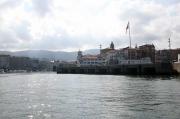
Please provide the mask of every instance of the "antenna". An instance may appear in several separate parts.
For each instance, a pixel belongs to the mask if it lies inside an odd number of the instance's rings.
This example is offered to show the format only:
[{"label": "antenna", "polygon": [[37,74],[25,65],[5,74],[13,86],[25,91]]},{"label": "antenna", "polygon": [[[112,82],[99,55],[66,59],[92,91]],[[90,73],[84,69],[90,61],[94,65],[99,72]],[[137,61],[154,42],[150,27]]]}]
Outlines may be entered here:
[{"label": "antenna", "polygon": [[169,57],[170,63],[172,59],[171,58],[171,33],[170,36],[168,40],[169,46]]},{"label": "antenna", "polygon": [[168,40],[169,46],[169,51],[171,48],[171,40],[172,32],[171,30],[170,35]]},{"label": "antenna", "polygon": [[171,50],[171,39],[169,37],[168,41],[169,45],[169,50]]}]

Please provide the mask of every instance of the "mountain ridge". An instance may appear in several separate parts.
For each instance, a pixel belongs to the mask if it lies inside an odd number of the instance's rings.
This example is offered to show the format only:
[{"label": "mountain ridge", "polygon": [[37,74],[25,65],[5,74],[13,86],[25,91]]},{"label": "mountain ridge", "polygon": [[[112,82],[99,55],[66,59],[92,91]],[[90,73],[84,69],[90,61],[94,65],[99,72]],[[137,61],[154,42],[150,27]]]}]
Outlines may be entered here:
[{"label": "mountain ridge", "polygon": [[[55,60],[70,61],[76,60],[77,55],[77,51],[68,52],[64,51],[57,51],[41,50],[23,50],[21,51],[0,51],[0,54],[10,55],[12,56],[23,57],[36,58],[42,60]],[[91,49],[83,51],[83,54],[98,54],[99,52],[99,50],[97,49]]]}]

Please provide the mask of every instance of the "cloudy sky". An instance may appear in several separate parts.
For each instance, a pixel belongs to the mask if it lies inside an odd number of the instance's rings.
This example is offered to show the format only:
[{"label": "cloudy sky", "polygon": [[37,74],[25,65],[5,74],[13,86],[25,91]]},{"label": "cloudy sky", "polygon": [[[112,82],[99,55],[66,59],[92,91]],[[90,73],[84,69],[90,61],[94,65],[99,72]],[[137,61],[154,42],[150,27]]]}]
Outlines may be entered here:
[{"label": "cloudy sky", "polygon": [[171,34],[172,48],[180,47],[180,0],[0,0],[0,50],[9,50],[13,51],[20,50],[35,50],[39,49],[44,50],[56,50],[71,51],[80,49],[84,50],[86,49],[99,48],[99,44],[102,44],[102,48],[108,47],[110,42],[113,41],[116,48],[125,47],[129,45],[129,41],[125,31],[128,20],[130,22],[132,42],[132,46],[141,45],[148,43],[155,45],[157,49],[163,49],[168,47],[168,39]]}]

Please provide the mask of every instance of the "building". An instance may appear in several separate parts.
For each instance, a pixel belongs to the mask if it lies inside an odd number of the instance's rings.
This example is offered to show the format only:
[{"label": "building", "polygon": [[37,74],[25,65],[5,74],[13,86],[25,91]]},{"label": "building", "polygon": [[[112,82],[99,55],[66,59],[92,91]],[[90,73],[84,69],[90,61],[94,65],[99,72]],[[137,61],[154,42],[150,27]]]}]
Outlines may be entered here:
[{"label": "building", "polygon": [[101,58],[101,55],[84,55],[83,56],[82,51],[78,51],[77,61],[77,65],[80,66],[93,66],[104,65],[105,64],[105,60],[102,56]]},{"label": "building", "polygon": [[133,48],[125,47],[127,48],[118,49],[114,49],[114,44],[112,41],[109,48],[101,49],[100,54],[96,55],[84,55],[83,56],[82,51],[78,51],[77,61],[77,65],[80,66],[93,66],[110,65],[119,65],[136,64],[151,64],[155,62],[155,48],[153,44],[148,44]]},{"label": "building", "polygon": [[156,63],[162,63],[165,62],[163,63],[167,62],[165,63],[170,62],[177,62],[178,60],[178,54],[180,54],[180,49],[179,48],[177,49],[169,49],[171,50],[167,49],[161,50],[156,51],[155,60],[156,58]]},{"label": "building", "polygon": [[38,71],[39,70],[40,62],[38,59],[32,59],[30,60],[31,62],[30,66],[31,64],[31,70],[34,71]]},{"label": "building", "polygon": [[117,65],[134,64],[150,64],[155,62],[155,49],[154,45],[146,44],[147,45],[138,46],[140,47],[130,48],[128,47],[117,50],[114,50],[116,49],[106,52],[106,55],[107,53],[105,60],[106,58],[106,64],[109,65]]},{"label": "building", "polygon": [[134,49],[120,49],[122,50],[117,50],[113,52],[109,52],[109,53],[106,58],[106,64],[109,65],[121,65],[136,64],[151,64],[152,62],[150,58],[151,57],[138,57],[138,51],[140,50]]},{"label": "building", "polygon": [[0,73],[1,71],[6,72],[10,71],[11,72],[20,70],[29,71],[53,71],[54,66],[56,66],[55,68],[57,67],[59,63],[57,62],[55,63],[51,61],[45,60],[41,60],[33,58],[25,57],[21,57],[6,55],[0,55]]},{"label": "building", "polygon": [[170,51],[168,50],[157,50],[155,54],[155,63],[169,63],[170,61]]},{"label": "building", "polygon": [[38,70],[41,71],[53,71],[53,62],[49,61],[41,60],[40,62],[39,60],[39,65]]},{"label": "building", "polygon": [[8,69],[10,65],[10,55],[0,55],[0,69]]},{"label": "building", "polygon": [[178,56],[180,53],[180,48],[176,48],[178,49],[171,49],[170,52],[171,61],[176,62],[177,62]]},{"label": "building", "polygon": [[117,50],[112,50],[108,52],[105,53],[107,54],[103,56],[105,56],[105,64],[108,65],[114,65],[118,64],[118,56],[117,58],[118,54],[117,56],[118,52]]},{"label": "building", "polygon": [[178,54],[178,57],[177,62],[173,62],[173,68],[176,72],[180,74],[180,54]]},{"label": "building", "polygon": [[140,49],[139,54],[140,52],[139,57],[141,58],[145,58],[149,57],[154,64],[155,62],[155,46],[152,44],[148,44],[140,46],[139,47],[139,51]]},{"label": "building", "polygon": [[110,53],[115,51],[114,47],[114,43],[112,42],[111,41],[110,47],[103,49],[100,50],[100,54],[94,55],[88,55],[90,54],[84,55],[83,56],[82,51],[78,51],[77,61],[77,65],[80,66],[101,66],[106,65],[106,59]]},{"label": "building", "polygon": [[111,42],[110,47],[103,49],[100,50],[100,54],[103,55],[105,55],[107,52],[115,50],[114,47],[115,47],[113,42]]},{"label": "building", "polygon": [[10,69],[13,70],[31,70],[32,66],[31,61],[31,59],[27,57],[17,57],[14,56],[10,57]]}]

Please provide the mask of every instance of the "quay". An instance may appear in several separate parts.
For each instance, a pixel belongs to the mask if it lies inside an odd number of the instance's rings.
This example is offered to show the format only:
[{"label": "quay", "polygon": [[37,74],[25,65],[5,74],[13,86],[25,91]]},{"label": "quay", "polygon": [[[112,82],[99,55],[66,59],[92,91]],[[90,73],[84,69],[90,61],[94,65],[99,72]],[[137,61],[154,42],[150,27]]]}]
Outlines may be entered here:
[{"label": "quay", "polygon": [[115,43],[111,42],[109,47],[102,49],[100,47],[100,53],[96,55],[93,55],[89,54],[83,55],[82,51],[79,50],[77,53],[77,60],[73,62],[64,62],[60,63],[56,70],[57,70],[57,73],[78,74],[106,74],[119,75],[123,74],[124,75],[128,74],[143,75],[169,75],[180,74],[180,49],[156,50],[154,45],[152,44],[148,44],[137,47],[137,45],[135,48],[129,47],[119,49],[115,49],[114,44]]},{"label": "quay", "polygon": [[121,65],[103,66],[87,66],[79,67],[75,66],[65,67],[58,67],[57,69],[57,73],[60,74],[104,74],[121,75],[155,75],[169,75],[178,74],[177,71],[174,70],[172,65],[167,63],[163,63],[159,64],[141,64],[135,65],[137,64],[131,65]]}]

